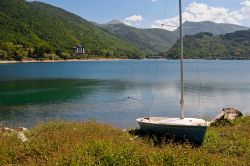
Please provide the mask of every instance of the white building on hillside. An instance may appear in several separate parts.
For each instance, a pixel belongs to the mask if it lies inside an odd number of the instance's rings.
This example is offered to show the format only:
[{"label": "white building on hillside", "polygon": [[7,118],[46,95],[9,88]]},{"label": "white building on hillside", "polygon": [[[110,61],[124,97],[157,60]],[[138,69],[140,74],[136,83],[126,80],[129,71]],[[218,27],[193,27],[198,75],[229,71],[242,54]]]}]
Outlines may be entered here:
[{"label": "white building on hillside", "polygon": [[85,54],[85,50],[83,46],[81,45],[74,47],[74,50],[75,54]]}]

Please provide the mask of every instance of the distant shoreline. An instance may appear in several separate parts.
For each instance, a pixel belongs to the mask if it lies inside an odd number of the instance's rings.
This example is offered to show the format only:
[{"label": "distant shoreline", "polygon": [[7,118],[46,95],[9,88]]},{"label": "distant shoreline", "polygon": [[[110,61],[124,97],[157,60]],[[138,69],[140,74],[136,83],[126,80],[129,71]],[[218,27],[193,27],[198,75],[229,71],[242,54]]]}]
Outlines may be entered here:
[{"label": "distant shoreline", "polygon": [[102,58],[104,59],[75,59],[59,60],[28,60],[18,61],[14,61],[0,60],[0,64],[7,64],[22,63],[49,63],[64,62],[77,62],[92,61],[113,61],[126,60],[130,60],[128,59],[106,59]]},{"label": "distant shoreline", "polygon": [[[121,59],[117,58],[113,59],[98,58],[94,58],[92,59],[74,59],[58,60],[30,60],[16,61],[0,60],[0,64],[8,64],[25,63],[49,63],[66,62],[83,62],[100,61],[112,61],[129,60],[179,60],[177,59],[163,59],[165,58],[157,59],[152,59],[148,58],[144,59]],[[242,59],[184,59],[187,60],[244,60]]]}]

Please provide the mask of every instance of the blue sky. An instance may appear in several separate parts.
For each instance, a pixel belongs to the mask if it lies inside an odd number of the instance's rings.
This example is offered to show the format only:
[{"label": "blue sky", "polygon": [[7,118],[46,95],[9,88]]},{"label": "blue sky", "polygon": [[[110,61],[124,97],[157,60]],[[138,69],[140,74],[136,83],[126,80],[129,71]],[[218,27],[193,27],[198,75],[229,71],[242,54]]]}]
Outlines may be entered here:
[{"label": "blue sky", "polygon": [[[59,7],[76,14],[90,21],[93,21],[99,23],[105,23],[115,19],[121,20],[129,25],[138,27],[143,28],[158,27],[162,23],[173,25],[176,25],[178,22],[177,18],[178,12],[178,0],[38,0],[43,2]],[[250,0],[183,0],[183,10],[184,20],[191,21],[202,21],[207,20],[216,22],[220,23],[231,23],[249,26],[250,28],[250,21],[247,16],[250,16]]]}]

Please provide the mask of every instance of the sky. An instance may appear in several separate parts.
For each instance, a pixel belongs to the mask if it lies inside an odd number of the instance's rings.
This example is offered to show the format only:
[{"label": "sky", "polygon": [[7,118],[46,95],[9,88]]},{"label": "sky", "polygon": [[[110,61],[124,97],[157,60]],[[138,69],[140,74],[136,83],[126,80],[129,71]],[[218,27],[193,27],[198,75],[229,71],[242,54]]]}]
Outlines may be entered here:
[{"label": "sky", "polygon": [[[175,26],[178,26],[178,0],[36,0],[46,3],[62,8],[75,14],[80,16],[85,19],[99,23],[106,23],[112,20],[120,20],[128,25],[133,26],[140,28],[164,28],[170,30],[176,30]],[[218,23],[229,23],[247,26],[250,27],[250,0],[182,0],[183,4],[183,21],[193,21],[197,22],[202,21],[212,21]],[[162,24],[171,25],[162,27]]]}]

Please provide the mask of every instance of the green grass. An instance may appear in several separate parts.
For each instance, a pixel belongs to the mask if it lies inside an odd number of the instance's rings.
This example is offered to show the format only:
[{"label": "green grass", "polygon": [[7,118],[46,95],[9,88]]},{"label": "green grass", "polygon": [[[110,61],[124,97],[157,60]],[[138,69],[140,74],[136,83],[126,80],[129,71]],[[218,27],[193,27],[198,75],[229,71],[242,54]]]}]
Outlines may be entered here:
[{"label": "green grass", "polygon": [[106,124],[101,124],[93,121],[83,122],[66,122],[60,121],[41,124],[33,128],[26,134],[29,139],[28,142],[22,143],[17,139],[15,135],[11,136],[6,136],[0,132],[0,165],[16,164],[17,165],[248,165],[250,161],[250,117],[246,117],[236,121],[235,123],[229,126],[211,127],[208,130],[204,142],[202,146],[194,146],[187,143],[176,143],[170,140],[163,141],[159,144],[154,143],[156,138],[150,137],[139,138],[121,130]]}]

